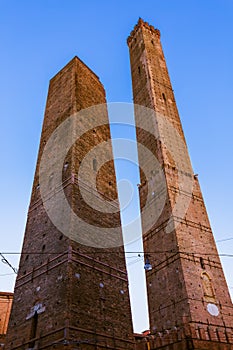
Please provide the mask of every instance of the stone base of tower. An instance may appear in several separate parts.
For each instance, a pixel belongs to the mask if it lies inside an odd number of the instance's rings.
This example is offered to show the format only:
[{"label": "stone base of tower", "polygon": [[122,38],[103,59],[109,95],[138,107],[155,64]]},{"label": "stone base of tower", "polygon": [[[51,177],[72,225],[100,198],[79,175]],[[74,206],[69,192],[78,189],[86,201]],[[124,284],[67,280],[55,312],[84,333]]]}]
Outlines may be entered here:
[{"label": "stone base of tower", "polygon": [[154,347],[153,344],[146,342],[145,341],[141,343],[136,345],[136,350],[232,350],[233,348],[233,344],[225,343],[202,341],[196,340],[198,341],[192,340],[183,340],[167,345],[162,345],[158,347]]},{"label": "stone base of tower", "polygon": [[136,350],[233,350],[233,329],[221,327],[215,328],[212,326],[205,326],[196,328],[195,326],[187,326],[187,327],[170,330],[166,330],[163,332],[159,332],[152,334],[145,335],[141,334],[135,335],[136,346],[135,347]]},{"label": "stone base of tower", "polygon": [[48,333],[30,340],[30,342],[22,342],[21,344],[13,345],[8,345],[2,349],[6,350],[72,350],[76,349],[94,350],[98,349],[101,350],[105,349],[114,350],[135,350],[135,342],[134,337],[129,335],[129,338],[121,338],[112,334],[107,334],[104,331],[100,332],[101,331],[96,332],[86,329],[69,326],[54,330]]}]

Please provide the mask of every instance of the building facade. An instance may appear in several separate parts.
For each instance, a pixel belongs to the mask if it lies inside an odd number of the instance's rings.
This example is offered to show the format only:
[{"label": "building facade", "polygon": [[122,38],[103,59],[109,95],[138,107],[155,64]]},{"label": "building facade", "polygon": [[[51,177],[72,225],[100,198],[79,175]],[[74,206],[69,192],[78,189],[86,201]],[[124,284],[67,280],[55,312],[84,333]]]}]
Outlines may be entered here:
[{"label": "building facade", "polygon": [[[125,260],[107,109],[104,89],[97,76],[77,57],[71,60],[50,82],[38,157],[21,258],[14,294],[14,298],[5,347],[6,350],[50,349],[138,349],[190,350],[194,349],[233,350],[233,308],[206,211],[197,176],[193,172],[160,40],[160,31],[140,19],[128,39],[130,55],[138,146],[143,144],[143,151],[138,147],[141,182],[139,187],[144,248],[147,266],[146,273],[149,308],[150,330],[142,335],[133,335]],[[105,144],[104,148],[98,148],[98,144]]]},{"label": "building facade", "polygon": [[[232,349],[233,337],[233,307],[216,247],[205,207],[197,176],[193,172],[165,60],[161,44],[159,30],[140,19],[128,39],[130,55],[134,103],[141,106],[135,106],[135,113],[138,144],[142,144],[155,156],[157,163],[151,163],[145,153],[139,153],[139,164],[141,171],[140,197],[144,250],[147,261],[154,267],[146,272],[151,338],[150,348],[159,349]],[[150,169],[149,176],[145,176],[143,168]]]},{"label": "building facade", "polygon": [[[82,61],[75,57],[51,80],[48,95],[37,163],[22,252],[14,293],[14,300],[9,325],[6,343],[6,350],[21,349],[64,349],[84,348],[89,349],[134,349],[134,344],[126,267],[121,232],[120,219],[112,152],[109,142],[110,134],[104,89],[98,78]],[[113,213],[104,213],[103,207],[106,201],[112,203]],[[96,150],[98,143],[106,144],[105,149]],[[86,161],[85,157],[89,152],[92,157]],[[93,187],[93,180],[96,180],[96,188]],[[92,106],[101,105],[100,110]],[[107,159],[106,163],[102,165],[103,159]],[[76,113],[84,110],[81,115]],[[85,173],[80,178],[79,173]]]},{"label": "building facade", "polygon": [[0,349],[3,348],[7,331],[10,314],[13,300],[13,293],[9,292],[0,292]]}]

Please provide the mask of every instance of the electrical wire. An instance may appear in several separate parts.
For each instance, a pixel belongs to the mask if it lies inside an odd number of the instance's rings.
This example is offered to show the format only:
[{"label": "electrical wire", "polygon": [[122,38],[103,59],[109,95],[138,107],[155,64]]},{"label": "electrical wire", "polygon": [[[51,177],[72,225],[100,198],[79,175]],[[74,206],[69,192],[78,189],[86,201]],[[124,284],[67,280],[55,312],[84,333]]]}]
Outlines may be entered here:
[{"label": "electrical wire", "polygon": [[12,269],[15,274],[19,273],[18,272],[16,268],[11,265],[11,264],[5,257],[1,252],[0,255],[2,257],[1,262],[2,260],[2,263],[6,264]]},{"label": "electrical wire", "polygon": [[128,263],[127,262],[127,266],[130,266],[136,263],[140,262],[144,260],[144,257],[140,257],[135,260]]},{"label": "electrical wire", "polygon": [[[217,254],[213,253],[197,253],[189,251],[190,252],[177,250],[178,251],[169,250],[166,250],[162,251],[128,251],[124,253],[127,254],[140,254],[144,255],[157,254],[169,253],[171,254],[180,253],[188,255],[197,256],[201,255],[210,256],[216,256],[233,257],[233,254],[221,253]],[[24,253],[18,252],[4,252],[0,253],[1,256],[6,255],[49,255],[60,254],[63,252],[22,252]],[[104,251],[100,252],[97,253],[99,254],[114,254],[114,252]],[[98,254],[95,252],[88,252],[88,254]],[[5,258],[3,258],[4,262],[7,263]],[[10,267],[14,269],[13,267],[9,265]],[[119,254],[119,252],[116,253]],[[123,251],[122,254],[124,254]]]},{"label": "electrical wire", "polygon": [[[140,262],[144,260],[145,255],[149,256],[155,254],[167,253],[174,254],[181,253],[179,254],[184,254],[188,256],[200,256],[200,254],[191,252],[180,251],[174,252],[170,250],[166,250],[168,251],[151,251],[147,252],[135,251],[129,251],[124,253],[127,254],[138,254],[136,255],[126,257],[126,259],[135,258],[137,258],[136,259],[127,263],[127,266],[130,266]],[[2,262],[6,264],[13,270],[14,274],[17,274],[17,269],[13,267],[10,263],[5,257],[4,255],[18,255],[22,253],[14,252],[3,252],[5,253],[0,253],[0,255],[2,258]],[[227,254],[223,253],[217,254],[206,253],[202,253],[201,255],[208,256],[215,256],[228,257],[233,258],[233,254]],[[38,255],[45,254],[49,254],[47,255],[54,254],[58,254],[54,252],[50,253],[42,252],[34,253],[36,252],[24,252],[23,255],[28,254],[26,255],[32,254],[30,255],[36,254],[40,254]],[[112,254],[112,252],[102,252],[103,255],[103,253],[108,254]],[[1,276],[8,276],[12,274],[10,274],[2,274]],[[95,254],[97,253],[92,252]]]},{"label": "electrical wire", "polygon": [[233,240],[233,237],[228,238],[224,239],[216,240],[216,243],[225,242],[226,241]]}]

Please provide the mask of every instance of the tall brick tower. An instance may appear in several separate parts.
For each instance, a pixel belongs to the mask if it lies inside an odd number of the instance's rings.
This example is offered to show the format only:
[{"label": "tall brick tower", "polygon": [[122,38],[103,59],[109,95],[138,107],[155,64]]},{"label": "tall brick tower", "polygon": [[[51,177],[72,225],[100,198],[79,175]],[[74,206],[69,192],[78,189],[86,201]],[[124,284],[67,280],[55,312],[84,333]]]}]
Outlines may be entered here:
[{"label": "tall brick tower", "polygon": [[[113,161],[107,112],[105,105],[95,106],[106,102],[104,89],[98,78],[82,61],[75,57],[50,81],[48,96],[40,145],[19,270],[14,293],[14,299],[7,336],[6,350],[28,349],[134,349],[133,336],[127,277],[120,225],[120,221]],[[102,209],[107,201],[114,210],[109,213]],[[84,112],[75,119],[70,118],[81,110]],[[100,144],[104,144],[106,148],[96,148]],[[102,165],[103,153],[107,161]],[[57,173],[57,163],[60,168],[60,174]],[[61,134],[61,128],[64,124],[66,127]],[[93,187],[93,180],[96,180],[96,186]],[[90,155],[89,160],[84,157]]]},{"label": "tall brick tower", "polygon": [[[171,83],[169,77],[160,40],[160,31],[140,19],[128,39],[130,55],[134,103],[148,108],[136,107],[137,142],[144,145],[157,159],[159,164],[151,168],[150,176],[146,176],[143,170],[149,161],[144,153],[139,154],[139,163],[141,170],[140,199],[141,207],[144,248],[148,262],[153,266],[146,273],[151,335],[148,339],[148,343],[151,349],[233,349],[233,308],[211,229],[198,181],[197,175],[193,174]],[[144,349],[146,345],[140,344],[137,348]],[[159,212],[158,207],[162,208]]]}]

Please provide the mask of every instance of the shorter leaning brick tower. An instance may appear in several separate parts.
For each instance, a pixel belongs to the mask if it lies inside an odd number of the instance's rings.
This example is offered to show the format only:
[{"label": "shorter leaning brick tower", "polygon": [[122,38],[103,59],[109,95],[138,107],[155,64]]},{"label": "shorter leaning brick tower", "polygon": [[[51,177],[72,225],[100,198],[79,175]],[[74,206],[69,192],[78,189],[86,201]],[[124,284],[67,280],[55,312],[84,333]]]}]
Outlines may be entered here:
[{"label": "shorter leaning brick tower", "polygon": [[[117,199],[116,184],[111,144],[95,154],[96,147],[111,141],[106,106],[92,108],[106,102],[104,89],[97,76],[76,56],[56,75],[51,79],[49,89],[38,158],[19,269],[14,292],[14,300],[9,325],[5,350],[44,349],[48,350],[57,349],[103,349],[134,350],[134,344],[128,287],[128,283],[120,225],[119,207]],[[106,202],[112,203],[115,210],[110,214],[101,210]],[[68,122],[68,133],[60,134],[61,126]],[[99,160],[104,154],[109,161],[100,165]],[[87,163],[83,161],[88,152],[93,156]],[[82,110],[82,115],[75,119],[70,118]],[[106,240],[101,236],[103,228],[107,231]],[[79,137],[73,137],[85,128],[85,132]],[[84,162],[86,167],[82,168],[83,178],[78,177]],[[60,175],[55,172],[60,163]],[[62,154],[65,147],[67,152],[62,160]],[[98,204],[100,210],[94,208],[93,203]],[[59,201],[61,193],[64,204]],[[113,242],[109,241],[110,231]],[[70,140],[75,141],[68,147]],[[93,180],[97,181],[93,189]],[[46,166],[42,167],[43,161]]]},{"label": "shorter leaning brick tower", "polygon": [[[145,146],[156,158],[159,164],[151,164],[150,174],[146,179],[143,170],[150,163],[145,153],[139,154],[139,163],[141,170],[140,200],[141,206],[144,249],[153,268],[146,272],[147,287],[151,335],[148,339],[148,346],[152,349],[197,349],[220,350],[233,349],[233,307],[216,247],[199,185],[197,176],[193,173],[172,87],[168,73],[160,39],[160,31],[140,19],[128,39],[131,67],[134,103],[142,106],[135,108],[137,131],[137,141]],[[138,349],[144,349],[145,345],[141,344]]]}]

